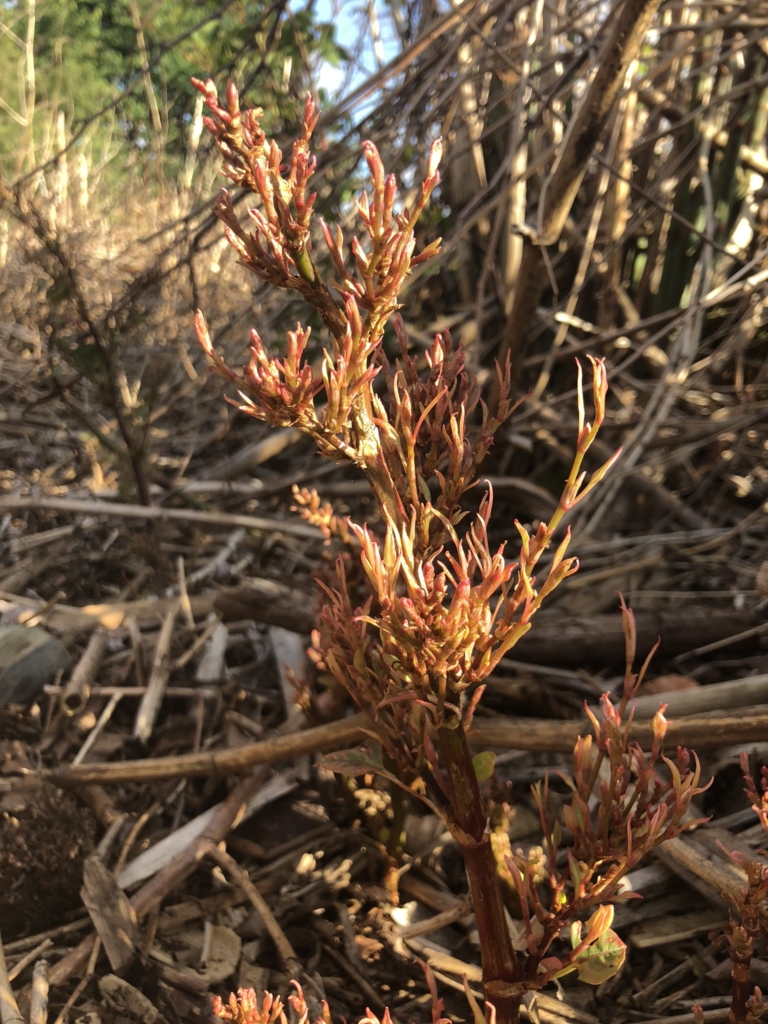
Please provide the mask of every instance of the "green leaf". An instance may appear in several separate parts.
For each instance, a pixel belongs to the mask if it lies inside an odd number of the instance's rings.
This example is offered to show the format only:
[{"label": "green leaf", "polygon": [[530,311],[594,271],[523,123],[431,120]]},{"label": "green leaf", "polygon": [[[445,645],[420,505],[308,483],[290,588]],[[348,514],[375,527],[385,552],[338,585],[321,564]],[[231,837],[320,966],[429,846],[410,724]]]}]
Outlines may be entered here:
[{"label": "green leaf", "polygon": [[54,306],[60,304],[72,296],[71,286],[68,280],[64,275],[57,276],[47,291],[46,297],[49,304]]},{"label": "green leaf", "polygon": [[336,773],[351,777],[355,777],[366,774],[390,774],[384,771],[381,759],[364,747],[360,747],[327,754],[320,757],[318,761],[319,766]]},{"label": "green leaf", "polygon": [[612,929],[607,929],[605,933],[579,955],[571,964],[577,969],[579,979],[587,984],[598,985],[612,977],[616,974],[623,964],[626,956],[626,945]]},{"label": "green leaf", "polygon": [[90,380],[96,380],[103,373],[104,365],[99,351],[95,344],[91,343],[84,343],[77,346],[72,353],[72,361],[76,368],[83,376]]},{"label": "green leaf", "polygon": [[492,776],[494,769],[496,757],[495,753],[488,751],[479,753],[473,757],[472,761],[475,774],[478,782],[484,782]]},{"label": "green leaf", "polygon": [[560,845],[562,838],[562,832],[560,824],[556,819],[552,827],[552,842],[557,849]]},{"label": "green leaf", "polygon": [[[570,870],[571,880],[577,893],[578,893],[584,877],[584,871],[580,863],[569,848],[567,852],[568,861]],[[572,943],[573,949],[581,939],[581,931],[579,930],[579,936],[578,940]],[[579,928],[581,927],[579,922]]]}]

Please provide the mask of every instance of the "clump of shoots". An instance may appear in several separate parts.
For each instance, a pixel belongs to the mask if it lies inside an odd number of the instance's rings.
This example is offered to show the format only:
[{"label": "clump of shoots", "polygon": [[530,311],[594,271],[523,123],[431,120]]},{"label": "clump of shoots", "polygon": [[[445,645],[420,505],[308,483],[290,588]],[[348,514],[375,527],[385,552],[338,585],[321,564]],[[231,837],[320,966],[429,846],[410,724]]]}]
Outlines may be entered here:
[{"label": "clump of shoots", "polygon": [[[763,850],[757,851],[754,860],[737,851],[731,852],[723,848],[734,864],[744,873],[746,880],[743,890],[728,889],[722,894],[733,907],[728,925],[720,937],[729,951],[731,962],[732,997],[728,1024],[755,1024],[765,1017],[765,1008],[761,989],[753,984],[751,966],[757,940],[768,940],[768,912],[765,907],[768,896],[768,863]],[[755,781],[748,753],[742,752],[740,759],[740,765],[745,785],[745,792],[763,828],[768,836],[768,767],[761,767],[759,781]]]},{"label": "clump of shoots", "polygon": [[[213,1000],[213,1015],[232,1024],[289,1024],[282,999],[265,990],[260,1000],[253,988],[239,988],[236,994],[232,992],[225,1003],[218,995]],[[294,991],[288,998],[293,1014],[291,1018],[299,1024],[309,1024],[311,1014],[301,985],[293,980],[292,985]],[[443,1001],[438,996],[434,977],[428,965],[420,961],[432,997],[431,1010],[432,1024],[450,1024],[449,1019],[443,1016]],[[368,1007],[365,1016],[359,1019],[358,1024],[391,1024],[391,1017],[387,1008],[379,1019]],[[321,1013],[314,1019],[313,1024],[333,1024],[333,1018],[327,1003],[324,999],[321,1004]]]},{"label": "clump of shoots", "polygon": [[[239,988],[236,994],[231,993],[226,1003],[218,996],[213,999],[213,1012],[214,1016],[234,1024],[289,1024],[282,999],[267,991],[263,992],[261,1000],[252,988]],[[295,981],[291,983],[296,991],[288,999],[298,1024],[309,1024],[311,1015],[301,985]],[[357,1024],[390,1024],[391,1019],[387,1010],[380,1020],[368,1009],[365,1016]],[[322,1001],[322,1014],[316,1017],[312,1024],[334,1024],[327,1002]]]},{"label": "clump of shoots", "polygon": [[[229,86],[223,103],[211,81],[197,82],[212,115],[205,121],[224,159],[224,174],[256,197],[248,230],[240,224],[226,190],[215,208],[241,264],[263,282],[301,294],[328,330],[319,374],[306,357],[311,331],[300,324],[288,334],[282,359],[271,354],[256,330],[251,332],[251,359],[240,373],[230,368],[214,348],[202,313],[196,315],[197,334],[216,372],[238,388],[237,409],[275,426],[295,427],[313,439],[320,454],[338,463],[350,462],[365,475],[381,515],[383,530],[340,520],[310,492],[296,494],[303,514],[325,531],[357,546],[371,594],[359,608],[350,595],[344,558],[339,559],[313,642],[313,659],[342,685],[369,719],[380,748],[329,756],[323,763],[349,775],[378,772],[432,806],[461,846],[474,899],[488,1012],[502,1024],[517,1022],[523,995],[572,969],[595,983],[619,967],[611,907],[621,876],[654,846],[677,833],[699,780],[686,751],[666,763],[669,782],[656,777],[665,727],[663,714],[654,719],[654,745],[648,759],[629,739],[623,714],[638,682],[632,675],[619,710],[605,700],[594,743],[582,740],[576,750],[568,826],[575,836],[565,870],[557,867],[560,827],[549,819],[545,787],[537,794],[548,846],[540,876],[516,854],[509,863],[524,912],[525,949],[515,950],[506,919],[484,804],[467,737],[486,678],[527,631],[543,602],[579,565],[568,553],[571,531],[565,530],[540,581],[536,573],[564,518],[598,485],[618,457],[618,452],[587,479],[584,461],[604,420],[608,385],[604,362],[591,358],[593,418],[587,421],[578,363],[578,426],[574,460],[553,516],[530,532],[516,521],[520,547],[515,559],[489,540],[493,495],[488,485],[468,526],[459,528],[469,513],[461,506],[500,427],[517,407],[510,397],[510,365],[496,366],[499,399],[493,415],[481,399],[477,381],[466,369],[464,352],[444,330],[421,359],[411,354],[398,310],[400,290],[413,267],[438,255],[439,238],[416,253],[416,224],[439,183],[440,139],[429,147],[424,178],[411,208],[398,204],[397,184],[372,143],[362,144],[371,184],[356,204],[360,233],[346,240],[340,226],[312,225],[315,196],[307,187],[315,165],[309,146],[319,114],[310,98],[289,163],[262,131],[259,108],[242,110],[236,88]],[[323,236],[335,277],[324,280],[312,257],[312,244]],[[399,356],[392,365],[382,347],[388,323],[399,341]],[[553,957],[551,946],[569,938],[571,953]],[[587,806],[599,782],[599,809],[594,819]]]},{"label": "clump of shoots", "polygon": [[[626,714],[629,703],[638,691],[655,648],[650,653],[637,674],[632,672],[636,645],[636,620],[621,598],[627,655],[622,698],[617,708],[606,694],[601,699],[602,721],[585,705],[595,735],[579,738],[574,751],[572,776],[563,777],[572,795],[562,811],[563,823],[572,835],[564,863],[558,854],[563,848],[562,828],[551,816],[548,780],[532,787],[544,835],[544,849],[539,858],[526,858],[520,851],[512,856],[509,867],[522,910],[526,948],[530,958],[526,969],[536,986],[576,970],[581,979],[596,985],[613,975],[624,961],[625,945],[611,929],[614,902],[631,894],[620,895],[622,879],[654,848],[700,822],[685,819],[692,800],[707,787],[699,787],[700,767],[696,756],[679,747],[675,759],[663,756],[662,747],[668,723],[662,706],[651,721],[653,741],[647,756],[638,743],[629,740],[632,712]],[[567,928],[572,948],[564,955],[546,956],[550,946]],[[583,935],[582,916],[591,913]]]}]

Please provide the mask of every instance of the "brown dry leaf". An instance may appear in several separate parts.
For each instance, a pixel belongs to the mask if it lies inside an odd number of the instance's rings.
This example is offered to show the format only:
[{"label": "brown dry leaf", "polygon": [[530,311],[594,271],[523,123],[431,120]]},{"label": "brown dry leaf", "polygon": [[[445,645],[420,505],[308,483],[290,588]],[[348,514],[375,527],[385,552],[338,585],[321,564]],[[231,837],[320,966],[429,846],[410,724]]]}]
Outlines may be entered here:
[{"label": "brown dry leaf", "polygon": [[[212,985],[218,984],[233,975],[239,963],[242,949],[242,940],[232,929],[224,926],[214,925],[205,931],[201,928],[190,927],[177,931],[174,936],[174,955],[177,962],[189,970],[198,978],[202,978]],[[205,947],[205,962],[200,963]]]},{"label": "brown dry leaf", "polygon": [[240,959],[242,943],[241,939],[232,929],[222,926],[213,926],[211,941],[204,969],[202,973],[208,982],[213,985],[221,983],[235,972]]},{"label": "brown dry leaf", "polygon": [[120,889],[114,876],[95,854],[86,859],[83,870],[83,886],[80,893],[83,903],[89,913],[106,952],[113,971],[123,971],[131,961],[140,941],[136,915],[125,893]]},{"label": "brown dry leaf", "polygon": [[154,1024],[158,1019],[162,1019],[158,1010],[146,996],[129,983],[113,974],[109,974],[98,980],[99,990],[104,1000],[115,1009],[144,1024]]}]

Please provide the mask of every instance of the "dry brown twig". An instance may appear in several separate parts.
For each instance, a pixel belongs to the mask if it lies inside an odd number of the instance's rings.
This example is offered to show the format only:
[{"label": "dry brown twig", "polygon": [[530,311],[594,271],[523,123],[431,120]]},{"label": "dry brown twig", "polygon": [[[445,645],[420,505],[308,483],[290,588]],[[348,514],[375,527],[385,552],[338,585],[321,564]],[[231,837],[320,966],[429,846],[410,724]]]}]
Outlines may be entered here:
[{"label": "dry brown twig", "polygon": [[[338,721],[243,746],[236,749],[135,760],[126,762],[97,762],[40,770],[38,775],[4,781],[0,789],[33,788],[46,781],[66,788],[98,782],[109,785],[127,781],[140,782],[161,779],[238,775],[255,765],[272,764],[308,753],[347,749],[365,738],[370,727],[370,717],[361,713]],[[475,749],[550,751],[570,752],[579,736],[588,734],[591,728],[588,722],[556,722],[546,719],[527,718],[524,722],[481,720],[474,722],[468,738]],[[768,713],[762,705],[728,716],[719,712],[712,717],[691,715],[678,717],[668,723],[667,737],[670,743],[707,749],[759,741],[768,726]],[[630,738],[647,750],[652,746],[653,734],[648,721],[632,723]]]}]

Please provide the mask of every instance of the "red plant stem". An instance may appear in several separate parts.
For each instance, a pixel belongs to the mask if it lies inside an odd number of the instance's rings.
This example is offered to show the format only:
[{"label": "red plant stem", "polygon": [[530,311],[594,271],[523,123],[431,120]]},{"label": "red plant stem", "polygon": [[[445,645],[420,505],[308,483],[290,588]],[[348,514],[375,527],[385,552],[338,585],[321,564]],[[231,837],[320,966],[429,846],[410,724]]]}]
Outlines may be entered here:
[{"label": "red plant stem", "polygon": [[497,1024],[518,1024],[522,994],[519,987],[520,974],[507,923],[499,881],[481,796],[464,728],[461,723],[454,729],[443,726],[438,730],[440,750],[446,784],[451,805],[451,831],[461,848],[469,880],[481,950],[483,983],[486,997],[495,1007]]},{"label": "red plant stem", "polygon": [[754,993],[754,984],[751,974],[751,966],[754,944],[750,935],[744,927],[731,922],[732,936],[730,943],[732,963],[731,977],[732,981],[732,1001],[728,1020],[730,1024],[748,1024],[755,1018],[749,1011],[749,1001]]}]

